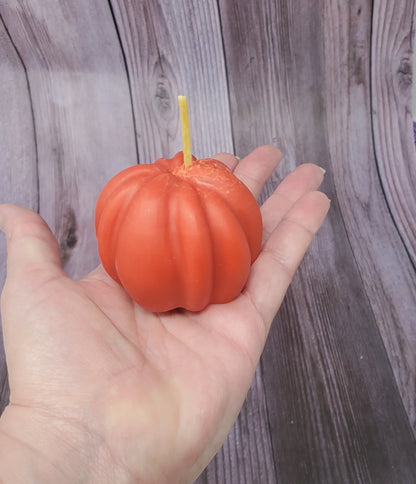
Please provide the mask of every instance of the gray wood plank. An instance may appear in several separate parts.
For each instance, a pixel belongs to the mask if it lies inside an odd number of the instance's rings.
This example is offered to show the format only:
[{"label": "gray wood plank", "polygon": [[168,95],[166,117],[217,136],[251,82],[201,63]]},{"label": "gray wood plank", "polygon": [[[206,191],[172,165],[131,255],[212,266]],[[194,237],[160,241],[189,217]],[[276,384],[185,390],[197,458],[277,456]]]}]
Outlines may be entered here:
[{"label": "gray wood plank", "polygon": [[130,96],[124,64],[109,6],[97,0],[86,2],[79,0],[71,2],[60,1],[56,2],[35,0],[24,4],[14,0],[0,5],[0,12],[26,68],[32,97],[38,154],[39,186],[39,210],[54,232],[60,244],[62,260],[67,273],[76,278],[83,276],[98,263],[93,220],[95,202],[101,189],[111,176],[121,169],[137,162]]},{"label": "gray wood plank", "polygon": [[[267,404],[278,479],[284,482],[411,482],[416,472],[414,440],[396,380],[397,372],[412,375],[415,343],[411,314],[415,314],[414,273],[389,214],[378,179],[372,143],[370,86],[368,77],[370,57],[371,10],[360,2],[230,2],[220,1],[232,105],[232,119],[237,153],[260,143],[278,141],[286,152],[285,162],[290,166],[307,161],[323,164],[328,170],[325,189],[333,201],[330,216],[305,259],[273,328],[262,362]],[[396,340],[403,341],[408,335],[407,351],[401,354],[384,345],[380,332],[383,324]],[[406,395],[414,399],[414,391],[411,387]],[[361,65],[361,77],[355,77]],[[392,281],[399,285],[392,291]],[[374,310],[379,303],[383,311]]]},{"label": "gray wood plank", "polygon": [[[374,140],[377,165],[388,205],[401,236],[415,267],[416,265],[416,158],[412,120],[412,64],[415,10],[415,2],[411,0],[387,3],[377,0],[373,6],[373,31],[371,75],[372,88]],[[416,429],[416,414],[413,408],[412,419]]]},{"label": "gray wood plank", "polygon": [[[0,144],[0,203],[9,202],[18,204],[34,210],[38,210],[37,158],[30,96],[25,71],[17,53],[10,39],[2,20],[0,19]],[[0,333],[0,415],[8,400],[7,372],[3,349],[1,331]],[[0,288],[3,287],[6,274],[6,247],[4,235],[0,234]]]},{"label": "gray wood plank", "polygon": [[177,98],[179,94],[187,95],[191,129],[192,151],[199,158],[208,157],[220,151],[233,152],[227,85],[217,2],[212,0],[200,2],[157,0],[142,0],[133,2],[129,0],[110,0],[113,10],[125,56],[131,85],[140,162],[149,163],[162,156],[171,157],[182,149],[182,145]]},{"label": "gray wood plank", "polygon": [[[332,162],[332,171],[343,218],[368,300],[376,319],[410,423],[416,436],[416,276],[412,253],[416,250],[416,224],[416,200],[411,180],[416,178],[416,164],[411,115],[411,85],[402,86],[399,96],[397,91],[402,75],[396,67],[397,58],[391,58],[391,48],[400,53],[404,38],[409,37],[413,20],[410,2],[395,2],[394,16],[390,16],[391,10],[380,5],[364,6],[359,2],[331,6],[326,17],[325,44],[326,58],[339,58],[338,64],[326,64],[325,77],[328,81],[328,141]],[[395,145],[394,153],[385,151],[383,147]],[[342,23],[342,19],[351,16],[350,25]],[[381,90],[380,80],[390,83]],[[380,35],[381,31],[388,33],[389,41]],[[350,38],[348,44],[340,40]],[[347,141],[344,133],[351,133]],[[397,214],[402,214],[401,223]],[[411,44],[408,39],[406,49]],[[407,50],[402,56],[409,55]]]}]

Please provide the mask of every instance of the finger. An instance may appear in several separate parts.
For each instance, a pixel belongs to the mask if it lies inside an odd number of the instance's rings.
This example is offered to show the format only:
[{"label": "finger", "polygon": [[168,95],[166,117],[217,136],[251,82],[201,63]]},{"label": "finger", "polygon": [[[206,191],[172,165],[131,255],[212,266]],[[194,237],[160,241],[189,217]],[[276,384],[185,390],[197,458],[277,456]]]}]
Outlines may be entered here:
[{"label": "finger", "polygon": [[252,267],[250,277],[244,292],[248,294],[264,320],[268,330],[272,320],[282,301],[289,285],[304,255],[314,236],[322,224],[329,209],[330,202],[326,195],[320,192],[315,191],[307,193],[295,203],[279,223],[270,236]]},{"label": "finger", "polygon": [[33,211],[9,204],[0,204],[0,230],[6,233],[7,247],[7,280],[16,277],[24,277],[30,270],[42,270],[38,273],[62,272],[58,243],[47,225],[41,217]]},{"label": "finger", "polygon": [[214,159],[220,161],[230,168],[233,172],[238,163],[239,158],[234,155],[227,153],[219,153],[211,157]]},{"label": "finger", "polygon": [[277,148],[271,145],[265,145],[257,148],[239,162],[234,171],[234,173],[250,190],[256,198],[258,198],[265,183],[282,159],[282,154]]},{"label": "finger", "polygon": [[261,207],[264,231],[263,236],[263,242],[267,240],[270,234],[294,204],[298,200],[308,192],[317,190],[324,178],[325,171],[316,165],[308,163],[299,166],[282,181],[271,196]]}]

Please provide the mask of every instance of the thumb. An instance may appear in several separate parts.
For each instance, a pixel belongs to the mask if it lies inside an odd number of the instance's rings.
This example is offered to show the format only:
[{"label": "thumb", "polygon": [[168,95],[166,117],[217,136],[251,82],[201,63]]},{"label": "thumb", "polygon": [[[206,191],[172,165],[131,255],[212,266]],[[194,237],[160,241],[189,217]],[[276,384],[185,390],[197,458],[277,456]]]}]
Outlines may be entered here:
[{"label": "thumb", "polygon": [[62,274],[62,270],[58,243],[45,221],[36,213],[30,210],[22,208],[18,206],[9,204],[0,204],[0,230],[4,231],[6,235],[7,245],[7,281],[16,280],[26,276],[29,272],[35,271],[38,277],[43,275],[46,277],[50,277],[54,275]]}]

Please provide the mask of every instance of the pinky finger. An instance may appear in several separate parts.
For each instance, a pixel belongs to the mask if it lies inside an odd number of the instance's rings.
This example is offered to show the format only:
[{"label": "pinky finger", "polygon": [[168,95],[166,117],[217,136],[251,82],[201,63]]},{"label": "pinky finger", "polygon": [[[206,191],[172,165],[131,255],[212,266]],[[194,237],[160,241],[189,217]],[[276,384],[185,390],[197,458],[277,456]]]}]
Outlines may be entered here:
[{"label": "pinky finger", "polygon": [[314,236],[321,226],[330,207],[330,201],[324,193],[314,191],[306,194],[294,204],[271,234],[258,257],[252,267],[250,277],[244,292],[248,294],[265,322],[267,331],[275,315],[281,304],[290,283],[302,259]]}]

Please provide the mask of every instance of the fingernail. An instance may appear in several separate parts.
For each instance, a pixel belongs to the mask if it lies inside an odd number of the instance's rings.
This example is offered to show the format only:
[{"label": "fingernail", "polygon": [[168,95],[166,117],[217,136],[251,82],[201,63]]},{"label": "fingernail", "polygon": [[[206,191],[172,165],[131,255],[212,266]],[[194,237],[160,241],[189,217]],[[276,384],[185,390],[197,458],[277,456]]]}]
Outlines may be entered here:
[{"label": "fingernail", "polygon": [[320,167],[319,167],[325,176],[326,170],[324,168]]},{"label": "fingernail", "polygon": [[235,155],[235,158],[238,160],[236,161],[240,161],[240,157]]}]

